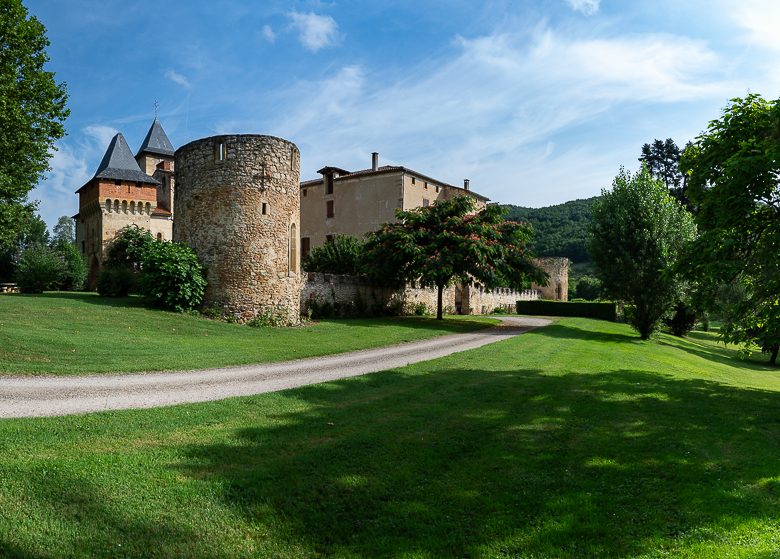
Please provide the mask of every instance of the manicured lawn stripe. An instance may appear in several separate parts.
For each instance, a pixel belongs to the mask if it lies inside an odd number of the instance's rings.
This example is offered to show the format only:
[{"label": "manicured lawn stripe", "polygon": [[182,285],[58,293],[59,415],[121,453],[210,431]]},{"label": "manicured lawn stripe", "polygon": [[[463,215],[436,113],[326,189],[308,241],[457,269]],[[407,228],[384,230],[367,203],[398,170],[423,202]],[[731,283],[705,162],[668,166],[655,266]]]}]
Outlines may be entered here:
[{"label": "manicured lawn stripe", "polygon": [[298,328],[255,328],[213,321],[198,317],[147,309],[141,306],[138,298],[112,299],[84,293],[51,293],[37,296],[3,295],[0,299],[0,374],[74,374],[168,370],[183,370],[278,361],[338,353],[475,330],[498,323],[493,319],[478,317],[451,317],[440,323],[429,317],[406,317],[348,320],[325,320]]},{"label": "manicured lawn stripe", "polygon": [[0,556],[189,557],[595,557],[776,558],[780,545],[780,374],[759,361],[744,362],[704,333],[685,341],[662,335],[655,341],[640,344],[626,326],[584,319],[563,319],[558,324],[491,346],[382,373],[276,393],[202,404],[74,417],[0,421]]}]

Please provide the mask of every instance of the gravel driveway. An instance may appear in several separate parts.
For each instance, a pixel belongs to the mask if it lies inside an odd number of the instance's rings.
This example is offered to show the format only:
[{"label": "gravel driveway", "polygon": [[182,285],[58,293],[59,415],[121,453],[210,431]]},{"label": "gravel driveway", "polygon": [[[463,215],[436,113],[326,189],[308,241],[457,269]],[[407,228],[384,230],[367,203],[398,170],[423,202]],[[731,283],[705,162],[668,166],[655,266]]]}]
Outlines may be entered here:
[{"label": "gravel driveway", "polygon": [[177,404],[210,401],[275,391],[377,372],[437,358],[504,340],[550,323],[547,319],[524,317],[501,317],[503,325],[473,333],[448,335],[404,344],[327,356],[276,363],[191,371],[81,376],[39,377],[0,377],[0,418],[55,416],[110,410],[157,407]]}]

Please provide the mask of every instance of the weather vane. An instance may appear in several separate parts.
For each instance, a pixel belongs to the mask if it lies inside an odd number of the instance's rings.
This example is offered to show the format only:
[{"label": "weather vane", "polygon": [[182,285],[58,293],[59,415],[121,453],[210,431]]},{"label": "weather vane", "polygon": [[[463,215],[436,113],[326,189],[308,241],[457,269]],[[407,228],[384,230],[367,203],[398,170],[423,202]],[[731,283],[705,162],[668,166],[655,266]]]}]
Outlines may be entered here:
[{"label": "weather vane", "polygon": [[158,104],[157,100],[155,100],[153,105],[154,109],[154,119],[157,120],[158,114],[158,108],[159,104]]}]

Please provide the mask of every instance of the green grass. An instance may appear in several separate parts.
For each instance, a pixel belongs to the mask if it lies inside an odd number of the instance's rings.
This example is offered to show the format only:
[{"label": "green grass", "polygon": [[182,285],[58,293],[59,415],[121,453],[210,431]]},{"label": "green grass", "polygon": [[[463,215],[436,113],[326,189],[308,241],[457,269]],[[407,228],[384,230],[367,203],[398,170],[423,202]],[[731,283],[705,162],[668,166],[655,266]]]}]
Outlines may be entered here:
[{"label": "green grass", "polygon": [[450,317],[441,322],[429,317],[413,317],[322,321],[300,328],[254,328],[144,308],[138,298],[112,299],[84,293],[50,293],[36,296],[0,295],[0,374],[72,374],[192,369],[277,361],[330,354],[388,345],[446,334],[471,331],[495,324],[495,320],[482,317]]},{"label": "green grass", "polygon": [[640,342],[626,326],[583,319],[563,319],[559,323],[491,346],[392,371],[271,394],[212,403],[71,417],[0,422],[0,557],[491,557],[582,558],[589,557],[780,558],[780,371],[762,363],[741,361],[704,333],[683,341],[666,335],[648,343]]}]

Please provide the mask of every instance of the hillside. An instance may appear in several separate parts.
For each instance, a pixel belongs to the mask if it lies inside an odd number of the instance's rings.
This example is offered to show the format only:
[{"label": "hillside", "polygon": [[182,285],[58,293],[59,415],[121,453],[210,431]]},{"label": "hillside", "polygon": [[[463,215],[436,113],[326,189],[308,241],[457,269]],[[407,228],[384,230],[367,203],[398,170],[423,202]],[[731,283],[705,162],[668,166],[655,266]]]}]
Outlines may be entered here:
[{"label": "hillside", "polygon": [[510,205],[503,205],[508,211],[506,219],[529,222],[533,225],[535,234],[532,244],[532,251],[539,256],[564,256],[576,263],[590,262],[586,247],[588,225],[591,219],[591,206],[598,197],[594,197],[586,199],[580,199],[556,205],[540,208],[532,208]]}]

